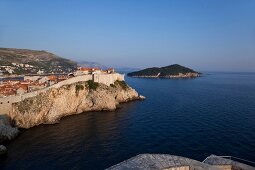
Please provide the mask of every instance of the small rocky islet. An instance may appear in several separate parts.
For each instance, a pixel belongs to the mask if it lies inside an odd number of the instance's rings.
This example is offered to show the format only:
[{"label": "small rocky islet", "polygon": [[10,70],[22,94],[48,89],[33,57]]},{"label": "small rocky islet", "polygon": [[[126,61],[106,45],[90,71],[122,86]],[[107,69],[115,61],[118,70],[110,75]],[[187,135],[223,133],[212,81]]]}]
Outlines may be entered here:
[{"label": "small rocky islet", "polygon": [[157,67],[147,68],[142,70],[129,73],[127,75],[131,77],[151,78],[195,78],[200,76],[202,74],[189,68],[182,66],[178,64],[174,64],[172,65],[171,65],[163,67]]}]

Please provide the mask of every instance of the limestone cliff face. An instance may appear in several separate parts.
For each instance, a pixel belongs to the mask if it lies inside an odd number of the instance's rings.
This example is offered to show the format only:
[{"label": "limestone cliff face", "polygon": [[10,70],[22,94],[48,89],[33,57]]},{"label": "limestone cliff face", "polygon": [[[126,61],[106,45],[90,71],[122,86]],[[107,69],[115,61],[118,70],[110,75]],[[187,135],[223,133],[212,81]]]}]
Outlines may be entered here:
[{"label": "limestone cliff face", "polygon": [[50,124],[58,122],[60,118],[68,115],[77,114],[82,112],[91,111],[114,110],[119,103],[134,100],[140,99],[141,98],[135,90],[128,86],[123,82],[118,81],[113,84],[115,85],[108,86],[89,81],[87,82],[81,82],[56,88],[51,89],[34,97],[29,98],[17,103],[14,103],[12,112],[10,116],[15,122],[17,127],[24,128],[29,128],[41,124]]}]

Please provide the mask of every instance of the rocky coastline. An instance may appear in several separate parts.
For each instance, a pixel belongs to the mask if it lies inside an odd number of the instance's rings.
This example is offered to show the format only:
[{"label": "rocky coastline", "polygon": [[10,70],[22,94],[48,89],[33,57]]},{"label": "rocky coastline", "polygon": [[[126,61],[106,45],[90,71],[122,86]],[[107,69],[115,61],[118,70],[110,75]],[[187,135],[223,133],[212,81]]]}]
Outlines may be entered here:
[{"label": "rocky coastline", "polygon": [[14,138],[18,135],[19,131],[17,127],[12,126],[9,118],[7,115],[0,115],[0,144],[6,141],[12,140]]},{"label": "rocky coastline", "polygon": [[[0,120],[0,146],[3,142],[11,140],[17,136],[19,132],[18,128],[23,128],[27,129],[41,124],[53,124],[58,122],[61,118],[69,115],[78,114],[83,112],[92,111],[112,111],[116,109],[120,103],[122,103],[137,100],[141,100],[145,98],[137,93],[134,89],[127,85],[125,81],[117,81],[109,86],[101,83],[96,83],[92,81],[84,81],[62,86],[63,87],[58,88],[54,88],[50,89],[44,93],[38,95],[21,101],[22,102],[13,103],[12,107],[12,111],[8,117],[3,116]],[[2,145],[0,148],[4,151],[6,148]]]},{"label": "rocky coastline", "polygon": [[15,138],[19,133],[19,131],[17,127],[12,126],[9,118],[7,115],[0,115],[0,156],[3,155],[5,155],[7,152],[7,148],[2,144],[4,144],[9,141]]}]

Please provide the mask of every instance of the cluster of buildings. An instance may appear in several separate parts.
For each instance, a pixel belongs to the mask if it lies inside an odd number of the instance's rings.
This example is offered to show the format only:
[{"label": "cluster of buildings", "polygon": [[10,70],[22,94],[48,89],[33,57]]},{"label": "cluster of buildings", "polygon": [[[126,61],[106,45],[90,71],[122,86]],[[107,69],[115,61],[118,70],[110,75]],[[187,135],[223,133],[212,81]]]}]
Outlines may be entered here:
[{"label": "cluster of buildings", "polygon": [[0,65],[0,76],[7,75],[28,74],[26,73],[35,74],[52,74],[65,73],[69,72],[66,70],[70,70],[69,71],[71,70],[67,68],[67,69],[63,66],[58,65],[60,66],[51,67],[49,66],[48,70],[42,67],[30,65],[31,64],[13,63],[8,63],[10,64]]},{"label": "cluster of buildings", "polygon": [[0,80],[0,97],[5,97],[9,96],[22,94],[34,91],[48,87],[59,82],[67,79],[71,77],[84,75],[95,74],[108,74],[115,73],[114,69],[112,68],[106,69],[108,70],[103,70],[99,68],[78,68],[78,70],[72,73],[66,74],[45,75],[41,74],[29,75],[22,76],[19,80],[12,79],[8,79],[8,77],[2,80]]},{"label": "cluster of buildings", "polygon": [[21,79],[23,80],[17,80],[7,79],[0,81],[0,97],[4,97],[14,95],[24,94],[25,93],[35,91],[52,85],[59,82],[67,79],[69,77],[64,75],[58,76],[54,75],[51,75],[47,76],[25,76]]},{"label": "cluster of buildings", "polygon": [[0,66],[0,75],[3,75],[5,73],[12,74],[16,71],[14,70],[21,68],[27,71],[30,71],[35,68],[34,67],[33,65],[25,64],[15,63],[11,63],[11,65],[6,65]]}]

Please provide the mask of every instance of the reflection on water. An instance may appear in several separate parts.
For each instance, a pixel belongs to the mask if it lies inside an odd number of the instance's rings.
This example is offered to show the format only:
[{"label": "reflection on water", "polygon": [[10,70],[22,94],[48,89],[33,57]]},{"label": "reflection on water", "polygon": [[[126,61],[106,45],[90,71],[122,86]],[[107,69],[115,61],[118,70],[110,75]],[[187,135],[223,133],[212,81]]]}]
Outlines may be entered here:
[{"label": "reflection on water", "polygon": [[[130,116],[128,113],[130,109],[134,109],[138,103],[134,102],[130,102],[120,106],[116,111],[110,112],[89,112],[77,115],[66,117],[61,120],[59,124],[49,125],[41,125],[37,127],[26,130],[23,130],[20,136],[8,146],[9,152],[8,156],[2,159],[6,165],[6,168],[29,168],[33,169],[34,167],[24,163],[24,162],[32,160],[43,167],[46,166],[54,168],[54,161],[59,160],[65,162],[69,166],[75,166],[75,164],[84,159],[86,155],[95,156],[99,156],[102,154],[94,152],[95,147],[96,148],[105,152],[111,151],[112,145],[108,145],[122,133],[122,129],[127,127],[127,122]],[[69,161],[73,154],[77,156],[74,161]],[[100,141],[106,143],[102,145]],[[41,162],[41,158],[46,159]],[[10,162],[15,161],[15,164]]]}]

